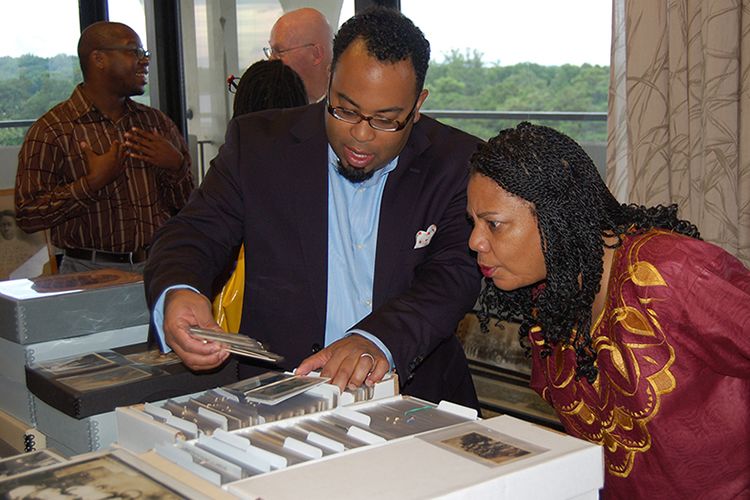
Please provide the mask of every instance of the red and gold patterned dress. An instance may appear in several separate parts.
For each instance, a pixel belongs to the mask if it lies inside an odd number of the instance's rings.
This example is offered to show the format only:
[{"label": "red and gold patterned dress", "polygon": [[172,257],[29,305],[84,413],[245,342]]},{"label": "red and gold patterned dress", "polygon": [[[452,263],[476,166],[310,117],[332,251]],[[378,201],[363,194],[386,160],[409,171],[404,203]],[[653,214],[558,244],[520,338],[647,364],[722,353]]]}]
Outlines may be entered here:
[{"label": "red and gold patterned dress", "polygon": [[737,259],[712,244],[664,231],[654,230],[642,235],[627,237],[613,258],[605,309],[592,327],[592,341],[597,353],[598,379],[592,384],[575,378],[575,354],[571,347],[557,347],[549,358],[540,357],[542,342],[538,329],[531,332],[533,366],[531,386],[554,406],[569,434],[603,445],[605,456],[605,498],[631,499],[640,498],[704,498],[719,499],[750,498],[750,273]]}]

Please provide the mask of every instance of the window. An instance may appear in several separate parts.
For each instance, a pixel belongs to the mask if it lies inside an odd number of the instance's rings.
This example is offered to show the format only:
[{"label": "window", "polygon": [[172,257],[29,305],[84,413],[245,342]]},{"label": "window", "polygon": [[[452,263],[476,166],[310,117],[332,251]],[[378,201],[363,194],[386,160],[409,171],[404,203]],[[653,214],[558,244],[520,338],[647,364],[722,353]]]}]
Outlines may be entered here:
[{"label": "window", "polygon": [[[433,4],[426,10],[424,0],[401,0],[401,11],[420,27],[431,44],[432,59],[426,82],[430,95],[422,110],[455,126],[486,139],[496,134],[500,129],[510,127],[525,119],[557,128],[584,144],[598,166],[603,169],[606,156],[606,123],[611,35],[611,3],[600,0],[577,0],[573,3],[554,0],[498,1],[464,0],[459,4]],[[501,112],[507,119],[474,117],[480,113],[465,113],[463,118],[453,118],[460,111]],[[526,116],[512,112],[535,112]],[[442,114],[437,110],[454,110]]]},{"label": "window", "polygon": [[[78,2],[74,0],[41,0],[33,2],[12,2],[4,5],[3,18],[3,28],[0,32],[0,122],[33,121],[55,104],[68,98],[74,87],[81,79],[76,49],[79,33]],[[6,122],[0,129],[0,146],[21,145],[29,124],[10,126]],[[27,22],[18,22],[21,20],[34,20]]]},{"label": "window", "polygon": [[[110,21],[119,22],[127,25],[135,31],[138,35],[144,48],[149,48],[146,26],[145,13],[143,0],[108,0],[108,17]],[[131,99],[150,106],[150,86],[146,86],[145,93],[140,96],[133,96]],[[81,35],[77,34],[76,40]]]},{"label": "window", "polygon": [[[279,0],[236,0],[232,2],[215,2],[208,0],[193,0],[184,4],[192,5],[192,9],[183,8],[182,19],[183,46],[188,115],[188,133],[197,144],[197,157],[194,162],[198,167],[198,180],[208,167],[208,161],[216,155],[218,148],[223,142],[227,124],[232,114],[233,97],[227,90],[226,80],[229,75],[240,76],[252,63],[265,57],[262,48],[268,44],[269,35],[274,22],[285,12]],[[325,2],[296,3],[289,10],[308,6],[316,8],[326,15],[335,33],[339,25],[354,14],[354,0],[336,0]]]}]

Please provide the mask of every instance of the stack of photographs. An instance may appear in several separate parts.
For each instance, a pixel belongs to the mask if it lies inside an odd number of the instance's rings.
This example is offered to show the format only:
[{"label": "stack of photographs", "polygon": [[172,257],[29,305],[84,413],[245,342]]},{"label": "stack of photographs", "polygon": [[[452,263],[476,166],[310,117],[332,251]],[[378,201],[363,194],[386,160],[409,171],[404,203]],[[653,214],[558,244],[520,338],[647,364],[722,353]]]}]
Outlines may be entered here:
[{"label": "stack of photographs", "polygon": [[273,363],[277,363],[283,360],[283,356],[273,353],[259,341],[242,334],[228,333],[195,327],[191,327],[190,331],[193,336],[206,341],[217,342],[225,345],[228,351],[239,355]]},{"label": "stack of photographs", "polygon": [[77,392],[86,392],[134,382],[165,373],[153,364],[144,364],[142,358],[135,363],[124,356],[113,351],[103,351],[94,353],[66,357],[31,365],[30,368],[51,379]]}]

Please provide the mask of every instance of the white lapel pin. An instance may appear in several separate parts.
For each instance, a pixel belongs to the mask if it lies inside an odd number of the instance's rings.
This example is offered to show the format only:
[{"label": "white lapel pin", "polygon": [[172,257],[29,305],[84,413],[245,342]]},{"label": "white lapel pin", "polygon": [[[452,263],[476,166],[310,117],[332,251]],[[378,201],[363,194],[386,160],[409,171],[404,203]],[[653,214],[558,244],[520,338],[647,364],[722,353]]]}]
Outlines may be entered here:
[{"label": "white lapel pin", "polygon": [[425,230],[419,230],[416,234],[416,242],[414,248],[415,249],[426,247],[430,242],[437,230],[436,224],[432,224]]}]

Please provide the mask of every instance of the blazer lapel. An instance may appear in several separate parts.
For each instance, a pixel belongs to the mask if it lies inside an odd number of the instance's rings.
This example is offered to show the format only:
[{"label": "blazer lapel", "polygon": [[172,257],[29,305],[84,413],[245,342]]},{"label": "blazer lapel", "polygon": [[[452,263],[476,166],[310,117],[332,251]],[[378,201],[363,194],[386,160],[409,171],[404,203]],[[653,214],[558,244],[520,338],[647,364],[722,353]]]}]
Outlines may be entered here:
[{"label": "blazer lapel", "polygon": [[297,223],[301,252],[304,257],[312,300],[319,315],[320,324],[325,324],[327,293],[327,257],[328,197],[327,144],[321,105],[314,105],[310,108],[320,108],[316,113],[313,109],[291,128],[293,140],[290,146],[283,149],[284,160],[280,163],[290,170],[289,202]]},{"label": "blazer lapel", "polygon": [[412,129],[409,140],[400,154],[397,167],[389,174],[384,191],[381,205],[376,256],[373,292],[373,309],[384,303],[389,295],[388,286],[399,261],[399,252],[409,248],[414,242],[413,224],[409,223],[409,215],[413,213],[425,178],[428,165],[422,164],[416,160],[431,143],[418,125]]}]

